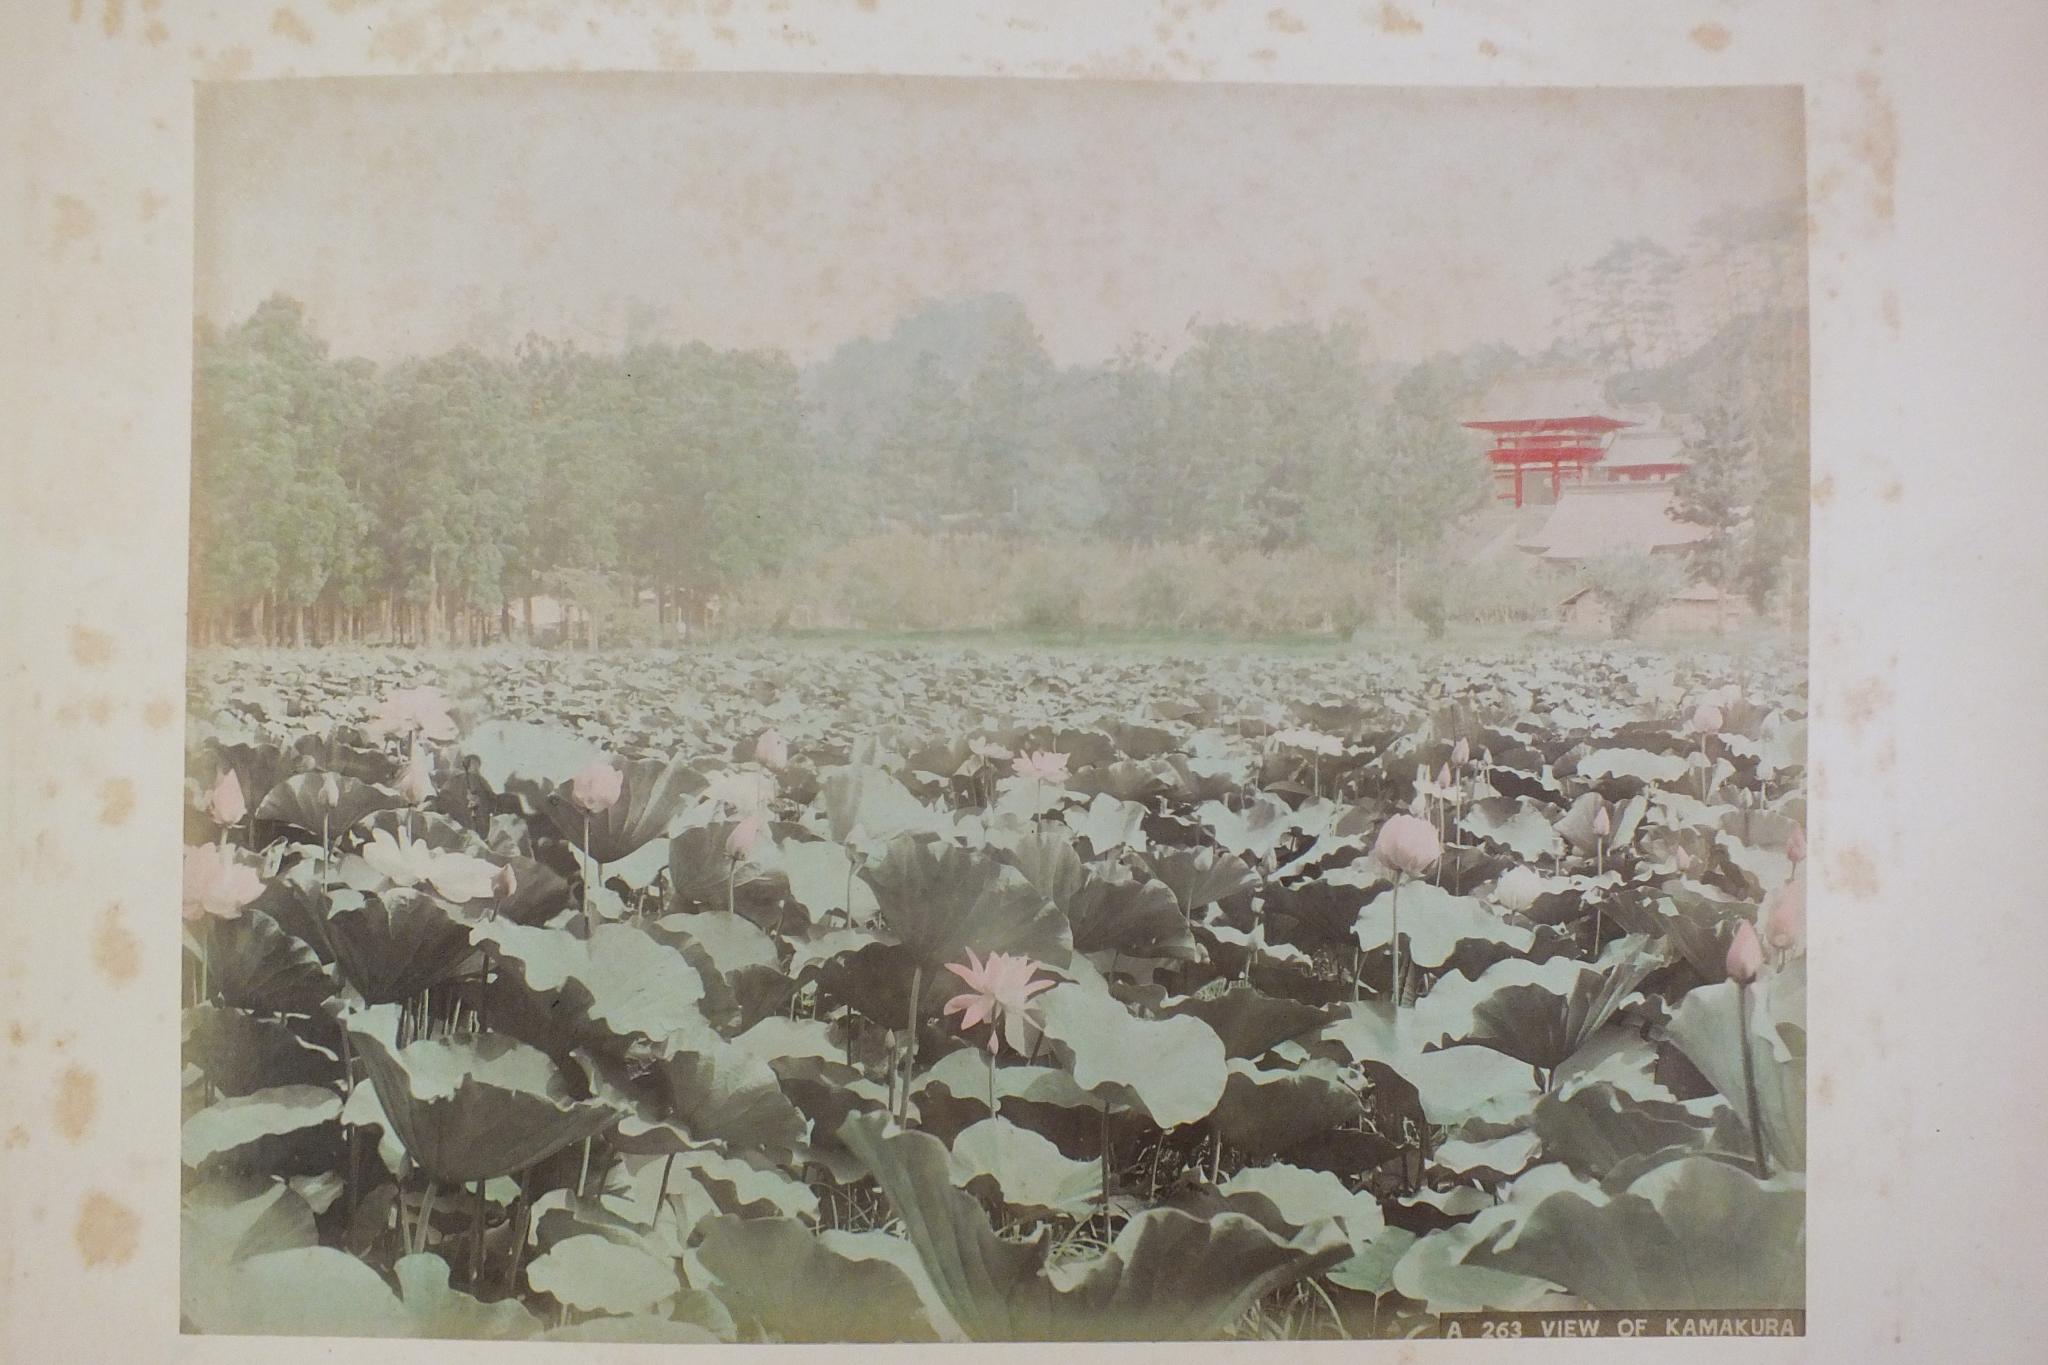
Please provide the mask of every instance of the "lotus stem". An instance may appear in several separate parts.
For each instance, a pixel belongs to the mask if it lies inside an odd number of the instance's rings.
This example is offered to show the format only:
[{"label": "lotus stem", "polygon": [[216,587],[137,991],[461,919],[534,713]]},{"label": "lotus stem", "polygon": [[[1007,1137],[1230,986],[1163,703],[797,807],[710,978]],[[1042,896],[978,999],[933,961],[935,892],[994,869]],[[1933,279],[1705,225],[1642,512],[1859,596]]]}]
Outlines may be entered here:
[{"label": "lotus stem", "polygon": [[1396,1011],[1401,1007],[1401,957],[1398,924],[1398,896],[1406,874],[1397,876],[1393,890],[1390,906],[1391,931],[1390,938],[1391,961],[1390,982],[1390,994]]},{"label": "lotus stem", "polygon": [[993,1120],[998,1114],[996,1098],[996,1059],[994,1050],[990,1049],[987,1056],[989,1085],[988,1098],[989,1115]]},{"label": "lotus stem", "polygon": [[728,915],[735,913],[735,892],[737,857],[729,857],[727,886],[728,894]]},{"label": "lotus stem", "polygon": [[[584,885],[584,906],[586,929],[593,934],[596,926],[593,896],[592,875],[586,870]],[[590,847],[590,817],[586,812],[585,827],[585,837],[582,851],[587,863],[591,860]]]},{"label": "lotus stem", "polygon": [[1105,1241],[1109,1238],[1111,1230],[1110,1209],[1111,1152],[1109,1122],[1108,1099],[1106,1094],[1102,1097],[1100,1113],[1101,1161],[1101,1180],[1100,1203],[1104,1225]]},{"label": "lotus stem", "polygon": [[478,1285],[481,1274],[486,1211],[483,1180],[479,1180],[475,1182],[474,1195],[471,1248],[468,1282],[473,1289]]},{"label": "lotus stem", "polygon": [[1749,1127],[1751,1134],[1754,1165],[1759,1179],[1768,1179],[1769,1171],[1765,1150],[1749,1022],[1749,983],[1738,981],[1738,1012],[1737,1023]]},{"label": "lotus stem", "polygon": [[436,1182],[430,1177],[427,1183],[419,1218],[415,1226],[417,1246],[413,1248],[416,1253],[425,1253],[431,1230],[431,1217],[437,1192]]},{"label": "lotus stem", "polygon": [[900,1100],[899,1124],[908,1127],[909,1091],[917,1053],[917,1038],[918,1008],[922,985],[923,968],[921,963],[914,965],[911,989],[908,1003],[903,1063],[903,1084]]},{"label": "lotus stem", "polygon": [[580,1199],[584,1197],[591,1160],[591,1154],[594,1141],[594,1135],[586,1137],[583,1145],[580,1170],[574,1194]]},{"label": "lotus stem", "polygon": [[655,1219],[657,1224],[662,1211],[665,1207],[670,1176],[676,1153],[672,1151],[666,1155],[663,1167],[656,1209]]},{"label": "lotus stem", "polygon": [[1306,1282],[1308,1286],[1322,1302],[1329,1315],[1340,1339],[1350,1340],[1349,1334],[1337,1309],[1317,1278],[1311,1277]]},{"label": "lotus stem", "polygon": [[529,1230],[530,1210],[528,1183],[531,1172],[531,1167],[519,1173],[520,1187],[512,1218],[514,1232],[512,1257],[504,1283],[503,1293],[508,1296],[515,1292]]}]

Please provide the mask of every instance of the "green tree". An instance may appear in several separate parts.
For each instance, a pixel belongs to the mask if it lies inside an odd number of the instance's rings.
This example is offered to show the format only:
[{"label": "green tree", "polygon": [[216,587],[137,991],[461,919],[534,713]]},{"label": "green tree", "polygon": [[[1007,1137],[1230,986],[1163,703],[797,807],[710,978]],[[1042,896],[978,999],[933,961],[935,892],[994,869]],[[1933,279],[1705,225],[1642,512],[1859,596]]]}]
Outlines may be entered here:
[{"label": "green tree", "polygon": [[1608,609],[1615,636],[1631,636],[1653,612],[1673,599],[1683,585],[1683,575],[1678,565],[1666,558],[1640,553],[1614,553],[1587,560],[1581,567],[1581,581]]}]

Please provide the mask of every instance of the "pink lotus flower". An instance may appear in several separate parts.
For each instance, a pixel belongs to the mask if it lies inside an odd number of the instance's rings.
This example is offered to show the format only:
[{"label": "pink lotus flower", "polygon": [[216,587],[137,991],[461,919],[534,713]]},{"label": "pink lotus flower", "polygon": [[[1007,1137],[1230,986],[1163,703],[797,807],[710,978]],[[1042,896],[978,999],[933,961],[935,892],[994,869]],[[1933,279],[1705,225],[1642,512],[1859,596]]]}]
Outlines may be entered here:
[{"label": "pink lotus flower", "polygon": [[569,785],[571,801],[590,815],[600,814],[611,808],[621,798],[623,787],[623,772],[608,759],[601,757],[593,760],[572,778]]},{"label": "pink lotus flower", "polygon": [[948,963],[945,968],[960,978],[970,990],[946,1001],[941,1014],[960,1015],[959,1028],[964,1032],[989,1019],[992,1025],[986,1046],[991,1053],[998,1050],[999,1033],[1018,1053],[1028,1053],[1032,1040],[1030,1031],[1037,1023],[1029,1014],[1032,997],[1059,984],[1054,979],[1032,980],[1041,965],[1026,956],[992,952],[985,963],[969,947],[967,964]]},{"label": "pink lotus flower", "polygon": [[224,919],[238,919],[245,907],[261,895],[264,887],[260,876],[254,868],[238,862],[216,845],[207,844],[186,848],[183,865],[182,916],[186,921],[197,921],[208,915]]},{"label": "pink lotus flower", "polygon": [[456,738],[457,728],[449,712],[447,700],[438,689],[430,687],[395,689],[386,696],[366,728],[370,738],[380,740],[390,735],[417,736],[436,742],[445,742]]},{"label": "pink lotus flower", "polygon": [[410,806],[420,806],[432,798],[435,791],[431,778],[429,765],[422,756],[414,754],[401,769],[395,784],[397,792]]},{"label": "pink lotus flower", "polygon": [[1780,952],[1793,952],[1803,947],[1806,933],[1805,879],[1796,873],[1793,877],[1767,895],[1759,911],[1758,917],[1765,942]]},{"label": "pink lotus flower", "polygon": [[1012,757],[1011,751],[1004,747],[978,738],[970,738],[968,744],[969,752],[987,762],[996,763],[1009,762]]},{"label": "pink lotus flower", "polygon": [[518,887],[517,876],[511,864],[507,863],[499,867],[492,880],[492,893],[496,899],[501,901],[510,899],[515,895]]},{"label": "pink lotus flower", "polygon": [[746,816],[737,823],[728,835],[724,845],[727,856],[737,861],[749,857],[766,830],[766,820],[757,812]]},{"label": "pink lotus flower", "polygon": [[1741,984],[1747,984],[1755,980],[1764,965],[1762,948],[1754,927],[1745,919],[1738,926],[1726,959],[1726,967],[1729,978]]},{"label": "pink lotus flower", "polygon": [[1807,854],[1807,845],[1802,826],[1794,824],[1785,846],[1785,855],[1795,866],[1805,861]]},{"label": "pink lotus flower", "polygon": [[1702,702],[1694,711],[1690,721],[1690,728],[1703,735],[1711,735],[1719,733],[1725,724],[1725,717],[1721,708],[1713,703]]},{"label": "pink lotus flower", "polygon": [[1389,818],[1382,827],[1372,848],[1372,856],[1384,865],[1398,872],[1418,876],[1427,871],[1441,855],[1442,849],[1436,830],[1430,822],[1413,815],[1398,814]]},{"label": "pink lotus flower", "polygon": [[208,807],[216,821],[222,825],[231,827],[239,823],[247,813],[247,804],[237,773],[231,768],[225,768],[218,777],[207,798]]},{"label": "pink lotus flower", "polygon": [[1068,755],[1062,752],[1034,751],[1017,756],[1013,761],[1013,773],[1017,776],[1048,783],[1064,783],[1068,777]]},{"label": "pink lotus flower", "polygon": [[754,752],[756,760],[772,769],[783,769],[789,762],[789,749],[786,739],[775,729],[771,727],[763,732],[755,741]]}]

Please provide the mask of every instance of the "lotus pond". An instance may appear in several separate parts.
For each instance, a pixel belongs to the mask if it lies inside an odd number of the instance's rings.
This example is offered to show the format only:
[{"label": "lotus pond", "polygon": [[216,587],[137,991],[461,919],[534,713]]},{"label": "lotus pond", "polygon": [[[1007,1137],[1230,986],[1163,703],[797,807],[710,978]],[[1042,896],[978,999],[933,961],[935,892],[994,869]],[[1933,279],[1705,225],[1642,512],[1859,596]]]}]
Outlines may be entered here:
[{"label": "lotus pond", "polygon": [[194,659],[186,802],[182,1316],[188,1331],[702,1342],[1391,1337],[1429,1334],[1438,1313],[1478,1309],[1788,1309],[1804,1300],[1805,665],[1795,652],[1685,655],[1595,644],[1486,655],[731,647],[662,654],[215,653]]}]

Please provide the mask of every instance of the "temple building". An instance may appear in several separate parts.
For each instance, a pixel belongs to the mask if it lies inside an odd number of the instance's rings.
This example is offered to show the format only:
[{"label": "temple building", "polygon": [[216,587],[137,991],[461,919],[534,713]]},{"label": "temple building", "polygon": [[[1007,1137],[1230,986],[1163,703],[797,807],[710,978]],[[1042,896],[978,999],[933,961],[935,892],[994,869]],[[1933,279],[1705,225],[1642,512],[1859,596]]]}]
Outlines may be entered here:
[{"label": "temple building", "polygon": [[[1513,547],[1534,559],[1564,570],[1606,554],[1680,555],[1711,532],[1671,516],[1676,480],[1689,466],[1685,437],[1656,405],[1623,406],[1608,400],[1606,375],[1591,369],[1544,369],[1504,376],[1488,390],[1464,425],[1492,438],[1487,454],[1503,515],[1511,518]],[[1710,630],[1722,628],[1748,610],[1708,585],[1690,584],[1645,624],[1650,630]],[[1609,627],[1602,606],[1585,588],[1573,588],[1559,604],[1559,619],[1566,629],[1599,633]]]}]

